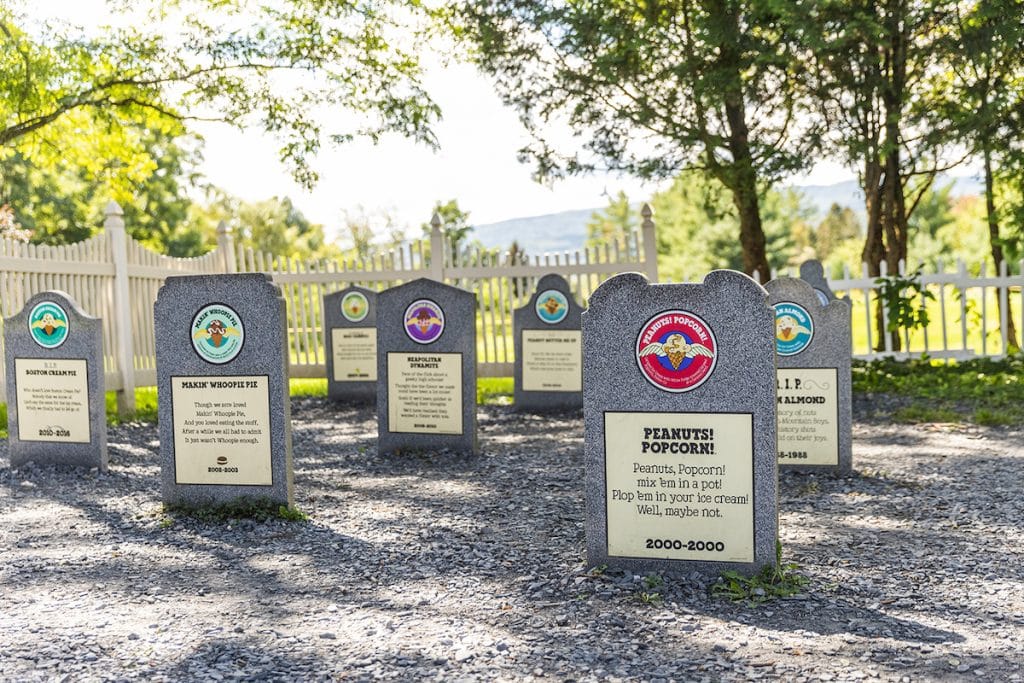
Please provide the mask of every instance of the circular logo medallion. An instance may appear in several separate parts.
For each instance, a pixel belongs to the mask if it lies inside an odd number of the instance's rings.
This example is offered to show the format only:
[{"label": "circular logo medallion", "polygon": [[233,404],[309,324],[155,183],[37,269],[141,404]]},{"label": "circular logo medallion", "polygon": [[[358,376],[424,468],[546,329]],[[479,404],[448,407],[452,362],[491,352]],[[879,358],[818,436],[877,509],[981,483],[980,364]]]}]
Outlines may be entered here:
[{"label": "circular logo medallion", "polygon": [[67,313],[60,305],[51,301],[38,303],[30,312],[28,318],[29,331],[34,341],[40,346],[47,349],[57,348],[66,341],[69,333],[69,325]]},{"label": "circular logo medallion", "polygon": [[341,305],[342,313],[345,319],[354,323],[362,321],[367,317],[369,309],[368,301],[366,297],[363,293],[356,291],[352,291],[345,295],[342,300]]},{"label": "circular logo medallion", "polygon": [[238,314],[229,306],[222,304],[209,304],[201,309],[194,317],[190,329],[193,348],[202,359],[213,364],[224,364],[234,359],[241,351],[244,341],[244,327]]},{"label": "circular logo medallion", "polygon": [[538,317],[541,321],[550,324],[555,324],[560,322],[565,319],[569,310],[569,306],[567,298],[561,291],[550,289],[539,294],[536,300],[535,310]]},{"label": "circular logo medallion", "polygon": [[421,344],[428,344],[437,340],[441,335],[445,326],[445,319],[443,311],[439,305],[428,299],[420,299],[409,305],[405,312],[404,323],[407,335],[414,341]]},{"label": "circular logo medallion", "polygon": [[717,342],[709,325],[696,315],[682,310],[672,310],[657,314],[643,326],[637,340],[635,353],[639,368],[647,380],[660,389],[675,393],[687,392],[698,387],[711,376],[717,361]]},{"label": "circular logo medallion", "polygon": [[778,354],[782,356],[790,356],[802,352],[810,343],[813,337],[813,324],[810,314],[801,306],[791,302],[781,302],[774,305],[775,313],[776,349]]}]

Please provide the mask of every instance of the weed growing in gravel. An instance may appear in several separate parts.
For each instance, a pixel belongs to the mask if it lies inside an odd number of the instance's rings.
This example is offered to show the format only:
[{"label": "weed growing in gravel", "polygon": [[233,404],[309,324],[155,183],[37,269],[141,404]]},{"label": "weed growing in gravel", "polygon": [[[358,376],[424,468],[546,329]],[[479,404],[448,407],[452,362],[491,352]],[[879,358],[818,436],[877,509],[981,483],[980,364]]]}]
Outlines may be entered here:
[{"label": "weed growing in gravel", "polygon": [[797,573],[798,565],[794,563],[782,563],[782,543],[776,541],[776,563],[774,567],[765,567],[758,573],[751,577],[746,577],[735,571],[724,571],[718,582],[712,585],[711,590],[713,596],[727,598],[733,601],[746,601],[753,607],[779,598],[795,595],[809,582],[807,578]]},{"label": "weed growing in gravel", "polygon": [[297,508],[291,508],[263,499],[242,498],[231,503],[217,506],[192,507],[182,506],[164,506],[164,513],[191,518],[206,522],[225,522],[241,519],[249,519],[261,522],[276,519],[295,522],[301,522],[308,521],[309,516]]},{"label": "weed growing in gravel", "polygon": [[803,496],[814,495],[818,494],[820,491],[820,484],[816,481],[810,481],[800,486],[798,490],[799,494]]}]

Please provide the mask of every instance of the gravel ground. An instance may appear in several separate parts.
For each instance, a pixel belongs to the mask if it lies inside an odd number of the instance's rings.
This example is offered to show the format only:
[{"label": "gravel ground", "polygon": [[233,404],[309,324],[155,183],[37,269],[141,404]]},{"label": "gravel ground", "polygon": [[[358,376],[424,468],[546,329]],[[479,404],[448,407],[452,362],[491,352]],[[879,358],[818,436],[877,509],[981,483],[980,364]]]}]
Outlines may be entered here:
[{"label": "gravel ground", "polygon": [[297,504],[312,520],[220,523],[165,517],[160,508],[156,426],[124,425],[110,432],[111,467],[108,474],[32,467],[12,472],[0,441],[0,601],[0,680],[331,680],[335,679],[566,680],[1021,680],[1024,674],[1024,516],[1020,490],[1024,465],[1020,431],[947,425],[890,426],[879,416],[884,397],[856,402],[854,477],[782,474],[779,524],[785,554],[810,580],[804,595],[754,607],[710,597],[707,579],[667,575],[658,600],[645,602],[643,578],[622,572],[589,573],[583,559],[582,420],[569,417],[521,417],[500,406],[480,408],[481,455],[377,456],[374,413],[305,399],[293,403]]}]

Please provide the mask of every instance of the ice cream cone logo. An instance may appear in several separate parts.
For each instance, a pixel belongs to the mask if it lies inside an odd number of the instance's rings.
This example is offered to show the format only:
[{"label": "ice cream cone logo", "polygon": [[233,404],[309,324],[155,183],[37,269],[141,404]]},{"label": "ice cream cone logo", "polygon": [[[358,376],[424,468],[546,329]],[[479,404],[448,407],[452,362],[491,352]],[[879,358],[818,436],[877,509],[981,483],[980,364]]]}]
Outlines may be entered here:
[{"label": "ice cream cone logo", "polygon": [[341,307],[344,318],[350,322],[360,322],[367,317],[369,310],[369,303],[367,298],[362,292],[352,291],[345,295],[342,299]]},{"label": "ice cream cone logo", "polygon": [[637,338],[636,355],[638,366],[645,378],[655,386],[666,391],[677,393],[693,390],[705,382],[713,371],[717,361],[717,344],[712,330],[706,322],[692,313],[677,310],[662,312],[650,319],[641,330]]},{"label": "ice cream cone logo", "polygon": [[427,344],[436,341],[441,335],[445,326],[445,319],[443,311],[439,305],[429,299],[422,299],[414,302],[407,307],[404,317],[404,323],[407,335],[414,341],[421,344]]},{"label": "ice cream cone logo", "polygon": [[244,329],[241,319],[235,310],[225,304],[210,304],[202,308],[194,317],[191,326],[191,340],[194,350],[203,360],[215,364],[224,364],[234,359],[241,350],[244,342]]},{"label": "ice cream cone logo", "polygon": [[793,302],[782,302],[775,305],[775,323],[776,349],[778,354],[782,356],[796,355],[806,349],[813,337],[813,321],[805,308]]},{"label": "ice cream cone logo", "polygon": [[569,309],[569,304],[566,295],[559,291],[554,289],[550,289],[540,293],[536,300],[535,310],[538,317],[541,321],[550,324],[555,324],[564,320],[568,313]]},{"label": "ice cream cone logo", "polygon": [[29,330],[34,341],[44,348],[50,349],[58,347],[67,339],[69,327],[68,318],[64,309],[54,301],[41,302],[32,308],[28,318]]}]

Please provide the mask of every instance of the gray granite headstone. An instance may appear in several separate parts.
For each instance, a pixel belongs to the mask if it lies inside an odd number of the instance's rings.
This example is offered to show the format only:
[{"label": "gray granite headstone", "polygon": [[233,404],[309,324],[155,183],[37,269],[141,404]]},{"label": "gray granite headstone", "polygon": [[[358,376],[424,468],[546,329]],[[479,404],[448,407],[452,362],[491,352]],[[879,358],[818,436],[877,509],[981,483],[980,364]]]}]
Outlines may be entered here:
[{"label": "gray granite headstone", "polygon": [[560,275],[550,274],[539,279],[535,292],[525,306],[514,311],[513,318],[515,361],[514,366],[514,408],[521,411],[570,410],[581,409],[583,404],[582,373],[581,309],[574,299],[568,282]]},{"label": "gray granite headstone", "polygon": [[848,475],[852,470],[851,305],[846,299],[833,299],[823,307],[815,287],[801,279],[782,277],[766,283],[770,304],[775,307],[778,380],[778,437],[779,463],[781,467],[835,472]]},{"label": "gray granite headstone", "polygon": [[583,316],[586,519],[588,562],[638,570],[695,571],[714,575],[726,569],[748,572],[774,565],[778,523],[775,388],[775,357],[773,316],[765,290],[747,275],[721,269],[708,274],[701,284],[649,284],[643,275],[628,272],[609,279],[595,291]]},{"label": "gray granite headstone", "polygon": [[292,506],[293,482],[285,302],[278,287],[265,274],[239,274],[169,277],[159,292],[155,307],[157,381],[163,500],[166,504],[193,507],[224,504],[243,499]]},{"label": "gray granite headstone", "polygon": [[822,305],[826,305],[830,301],[838,300],[824,276],[824,268],[820,261],[811,259],[804,262],[800,265],[800,278],[810,284],[815,291]]},{"label": "gray granite headstone", "polygon": [[48,291],[34,295],[20,312],[4,321],[4,331],[10,464],[13,469],[31,461],[40,464],[58,464],[106,470],[108,463],[103,345],[100,319],[88,316],[68,294],[60,291]]},{"label": "gray granite headstone", "polygon": [[377,369],[376,292],[357,286],[351,286],[323,297],[328,398],[333,400],[375,404],[377,389]]},{"label": "gray granite headstone", "polygon": [[378,449],[381,454],[409,450],[447,449],[476,453],[476,297],[472,293],[428,279],[418,279],[380,293],[377,298],[378,370]]}]

